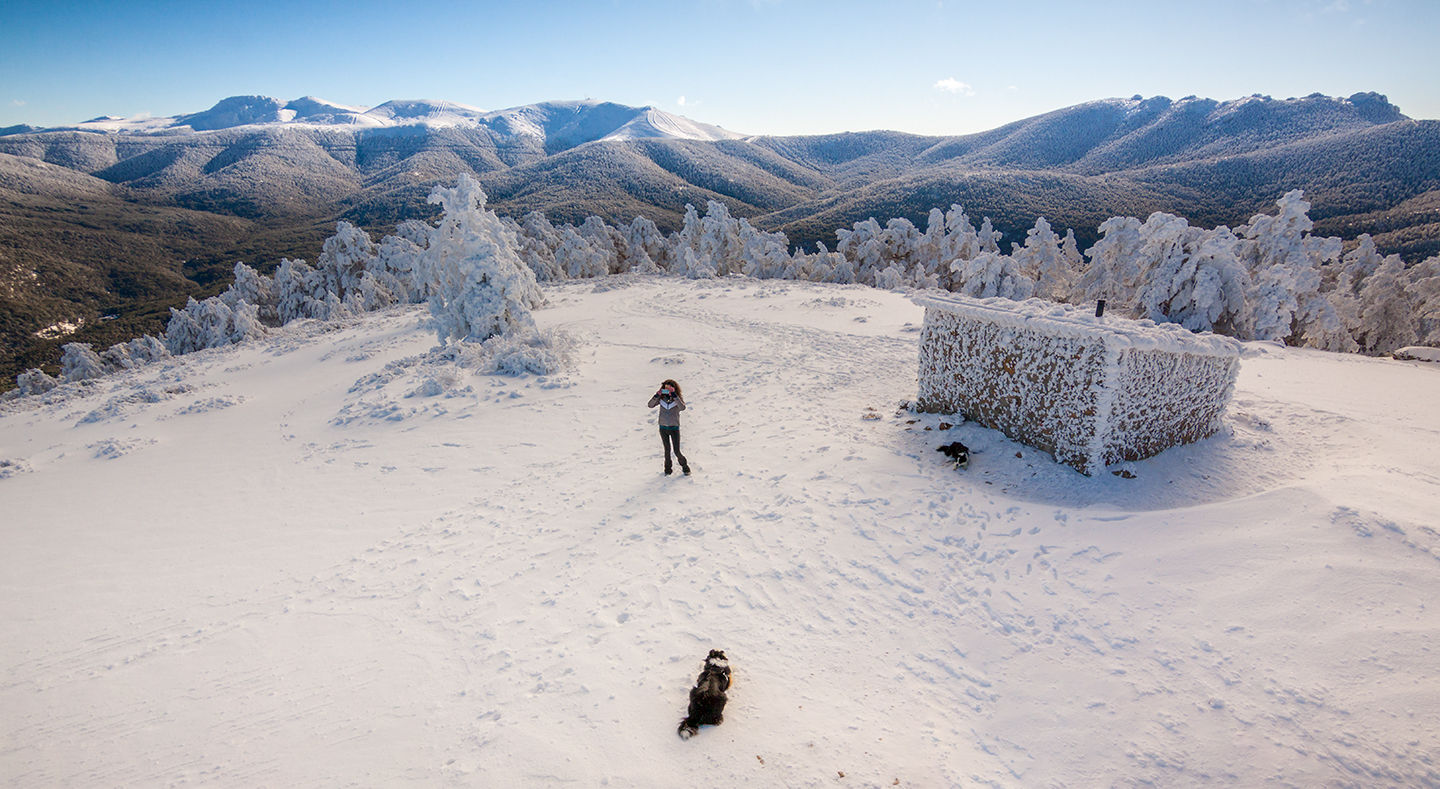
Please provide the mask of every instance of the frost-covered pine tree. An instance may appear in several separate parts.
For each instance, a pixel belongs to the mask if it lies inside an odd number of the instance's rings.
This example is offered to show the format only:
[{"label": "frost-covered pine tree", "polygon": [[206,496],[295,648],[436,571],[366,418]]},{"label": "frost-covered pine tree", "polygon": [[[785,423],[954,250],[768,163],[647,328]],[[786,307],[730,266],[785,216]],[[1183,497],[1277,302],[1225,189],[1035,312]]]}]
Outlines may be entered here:
[{"label": "frost-covered pine tree", "polygon": [[1426,345],[1440,347],[1440,256],[1431,256],[1407,271],[1408,288],[1417,306],[1416,312],[1419,342]]},{"label": "frost-covered pine tree", "polygon": [[241,300],[257,306],[260,319],[270,325],[279,325],[278,298],[273,278],[260,274],[253,268],[242,262],[236,262],[234,269],[234,278],[232,284],[220,297],[232,307]]},{"label": "frost-covered pine tree", "polygon": [[647,274],[656,273],[668,267],[667,248],[664,236],[653,221],[643,216],[637,216],[625,229],[627,244],[631,257],[631,270],[637,273]]},{"label": "frost-covered pine tree", "polygon": [[946,235],[942,250],[942,262],[947,265],[957,259],[966,260],[972,259],[982,251],[978,233],[970,219],[959,204],[953,204],[946,214]]},{"label": "frost-covered pine tree", "polygon": [[1252,292],[1247,296],[1254,313],[1254,339],[1285,341],[1295,338],[1298,333],[1296,318],[1302,303],[1319,290],[1320,276],[1315,262],[1305,244],[1305,236],[1314,225],[1308,217],[1309,203],[1305,201],[1301,190],[1292,190],[1276,202],[1280,212],[1275,216],[1258,214],[1238,230],[1253,244],[1241,246],[1242,256],[1251,272]]},{"label": "frost-covered pine tree", "polygon": [[200,327],[200,331],[197,350],[222,347],[232,342],[233,310],[220,299],[212,297],[199,302],[192,298],[188,301],[186,311],[193,315]]},{"label": "frost-covered pine tree", "polygon": [[615,233],[600,217],[592,215],[585,219],[578,231],[592,249],[600,255],[603,271],[596,276],[618,273],[625,269],[624,262],[628,255],[624,238]]},{"label": "frost-covered pine tree", "polygon": [[265,326],[259,317],[257,306],[245,301],[240,301],[231,308],[227,340],[231,343],[239,343],[263,336],[266,332]]},{"label": "frost-covered pine tree", "polygon": [[1085,258],[1078,248],[1078,244],[1073,229],[1067,227],[1067,232],[1061,243],[1061,255],[1065,266],[1071,273],[1071,285],[1072,295],[1075,282],[1085,267]]},{"label": "frost-covered pine tree", "polygon": [[427,201],[442,206],[442,215],[437,225],[430,229],[424,262],[433,324],[442,343],[451,340],[481,341],[514,330],[535,331],[531,311],[543,298],[534,273],[515,252],[519,242],[494,213],[485,208],[485,193],[470,175],[462,173],[455,187],[435,187]]},{"label": "frost-covered pine tree", "polygon": [[943,257],[946,245],[946,225],[944,212],[935,207],[928,214],[925,232],[921,238],[916,251],[916,264],[923,279],[931,284],[927,287],[940,287],[948,285],[949,274],[948,261]]},{"label": "frost-covered pine tree", "polygon": [[1013,244],[1011,256],[1024,274],[1036,282],[1035,297],[1060,302],[1069,300],[1077,272],[1071,270],[1061,248],[1061,240],[1044,217],[1038,217],[1034,227],[1028,231],[1024,245]]},{"label": "frost-covered pine tree", "polygon": [[99,378],[106,374],[102,361],[89,343],[71,342],[62,346],[61,379],[67,382],[73,382]]},{"label": "frost-covered pine tree", "polygon": [[148,364],[170,355],[169,351],[161,340],[151,335],[145,335],[131,340],[127,344],[127,351],[131,359],[138,364]]},{"label": "frost-covered pine tree", "polygon": [[895,268],[899,273],[901,285],[920,282],[924,278],[923,265],[920,261],[920,248],[923,242],[923,236],[913,223],[903,218],[891,218],[880,235],[882,247],[882,268]]},{"label": "frost-covered pine tree", "polygon": [[955,292],[977,298],[999,297],[1019,301],[1029,298],[1033,295],[1035,287],[1034,281],[1027,277],[1011,257],[991,252],[983,252],[969,261],[956,260],[952,265],[956,270],[958,287]]},{"label": "frost-covered pine tree", "polygon": [[116,372],[137,367],[139,363],[131,356],[128,345],[124,343],[116,343],[98,354],[106,372]]},{"label": "frost-covered pine tree", "polygon": [[[327,319],[331,316],[324,293],[324,276],[311,267],[303,260],[292,260],[287,258],[282,260],[273,277],[277,303],[277,316],[281,325],[302,319]],[[173,345],[167,340],[174,354]]]},{"label": "frost-covered pine tree", "polygon": [[[426,225],[416,220],[408,220],[397,226],[396,233],[387,236],[378,244],[378,265],[392,276],[397,286],[394,294],[401,303],[418,303],[428,299],[428,292],[421,272],[424,247],[428,242]],[[265,313],[262,307],[262,319]]]},{"label": "frost-covered pine tree", "polygon": [[609,273],[609,262],[605,253],[594,245],[591,240],[569,224],[560,229],[560,246],[554,251],[556,264],[568,278],[590,278],[604,276]]},{"label": "frost-covered pine tree", "polygon": [[686,276],[685,272],[675,271],[675,266],[679,264],[683,249],[689,248],[692,253],[698,254],[700,250],[700,239],[703,233],[703,229],[700,216],[694,206],[687,203],[681,229],[671,236],[670,251],[667,253],[673,264],[670,271],[681,276]]},{"label": "frost-covered pine tree", "polygon": [[907,274],[898,260],[890,263],[887,267],[876,274],[875,287],[885,290],[902,290],[909,284]]},{"label": "frost-covered pine tree", "polygon": [[561,234],[551,223],[542,211],[531,211],[525,215],[517,226],[520,245],[518,251],[519,256],[534,273],[538,282],[549,282],[565,278],[565,269],[555,260],[555,252],[562,243]]},{"label": "frost-covered pine tree", "polygon": [[[1197,240],[1198,230],[1190,227],[1184,218],[1160,212],[1152,214],[1140,228],[1141,245],[1137,253],[1137,266],[1143,273],[1136,299],[1138,316],[1159,322],[1169,321],[1170,301],[1183,290],[1187,293],[1193,286],[1194,269],[1188,244]],[[1189,301],[1187,295],[1182,297],[1182,301]]]},{"label": "frost-covered pine tree", "polygon": [[874,217],[864,221],[854,223],[851,230],[840,229],[836,231],[838,241],[836,250],[852,263],[855,271],[855,282],[861,284],[874,285],[876,274],[886,266],[884,243],[881,238],[882,229]]},{"label": "frost-covered pine tree", "polygon": [[1142,223],[1134,217],[1115,217],[1107,220],[1098,227],[1102,237],[1086,253],[1090,261],[1077,280],[1073,300],[1077,302],[1092,302],[1102,299],[1106,300],[1111,310],[1123,315],[1136,315],[1134,295],[1139,289],[1143,272],[1140,263],[1140,251],[1145,243],[1141,233]]},{"label": "frost-covered pine tree", "polygon": [[32,368],[19,374],[16,379],[17,389],[22,396],[42,394],[51,390],[59,385],[59,381],[38,368]]},{"label": "frost-covered pine tree", "polygon": [[203,347],[201,338],[204,332],[188,306],[196,303],[192,298],[187,301],[187,309],[170,308],[170,318],[162,338],[169,353],[175,355],[182,355]]},{"label": "frost-covered pine tree", "polygon": [[815,265],[815,270],[824,272],[824,277],[819,281],[841,284],[854,284],[856,280],[855,264],[838,251],[828,251],[823,243],[817,243],[818,253],[818,259]]},{"label": "frost-covered pine tree", "polygon": [[679,245],[678,250],[678,257],[670,270],[672,274],[691,279],[711,279],[717,276],[716,268],[712,260],[703,257],[686,245]]},{"label": "frost-covered pine tree", "polygon": [[1003,234],[993,228],[990,218],[987,216],[983,218],[982,224],[977,234],[977,241],[979,249],[977,253],[990,252],[996,254],[1000,254],[999,242],[1003,239]]},{"label": "frost-covered pine tree", "polygon": [[1177,323],[1192,331],[1211,331],[1234,335],[1249,314],[1246,296],[1248,275],[1237,254],[1239,239],[1225,226],[1207,232],[1194,228],[1171,226],[1181,233],[1181,254],[1164,257],[1151,272],[1140,298],[1145,317],[1160,321]]},{"label": "frost-covered pine tree", "polygon": [[743,264],[741,257],[742,246],[739,234],[740,230],[738,221],[731,216],[725,205],[717,201],[712,200],[707,202],[707,212],[701,221],[702,230],[697,251],[700,257],[714,267],[717,277],[739,272]]},{"label": "frost-covered pine tree", "polygon": [[1354,352],[1358,348],[1345,319],[1345,312],[1348,307],[1344,302],[1344,294],[1337,290],[1338,278],[1334,273],[1340,266],[1342,243],[1338,238],[1325,238],[1309,235],[1304,238],[1302,246],[1310,262],[1304,281],[1305,285],[1297,300],[1298,308],[1295,318],[1295,339],[1304,346],[1334,352]]},{"label": "frost-covered pine tree", "polygon": [[378,248],[366,232],[343,219],[337,223],[336,233],[323,242],[322,251],[317,260],[315,268],[324,275],[324,289],[335,294],[342,299],[352,292],[359,290],[362,277],[366,271],[371,270],[378,256]]},{"label": "frost-covered pine tree", "polygon": [[784,276],[792,261],[788,249],[788,240],[783,233],[766,233],[755,228],[746,220],[742,219],[739,223],[739,231],[741,246],[741,273],[754,278],[778,278]]},{"label": "frost-covered pine tree", "polygon": [[1360,298],[1360,329],[1356,338],[1362,350],[1370,354],[1384,354],[1415,343],[1419,337],[1414,302],[1408,290],[1408,282],[1403,262],[1397,254],[1386,258],[1382,264],[1365,282]]}]

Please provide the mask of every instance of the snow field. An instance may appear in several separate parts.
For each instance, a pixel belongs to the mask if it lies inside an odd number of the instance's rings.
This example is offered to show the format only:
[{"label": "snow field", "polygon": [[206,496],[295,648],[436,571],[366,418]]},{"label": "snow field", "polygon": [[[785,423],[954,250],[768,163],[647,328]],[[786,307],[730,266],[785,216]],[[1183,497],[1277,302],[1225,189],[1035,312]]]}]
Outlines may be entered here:
[{"label": "snow field", "polygon": [[[1440,377],[1424,365],[1248,345],[1225,429],[1217,436],[1090,479],[973,424],[940,432],[942,417],[896,412],[914,394],[921,307],[878,289],[731,278],[698,282],[626,277],[549,285],[535,322],[575,338],[574,369],[549,378],[481,376],[420,357],[435,343],[418,307],[387,309],[334,329],[302,322],[256,342],[177,358],[51,393],[49,405],[0,413],[0,623],[0,704],[5,710],[0,776],[14,785],[676,785],[871,786],[1171,784],[1435,784],[1440,692],[1435,662],[1439,492]],[[674,733],[706,649],[725,648],[736,674],[724,723],[682,743]],[[649,394],[667,376],[685,388],[682,443],[696,476],[664,478]],[[933,447],[958,437],[975,451],[969,472],[952,471]]]}]

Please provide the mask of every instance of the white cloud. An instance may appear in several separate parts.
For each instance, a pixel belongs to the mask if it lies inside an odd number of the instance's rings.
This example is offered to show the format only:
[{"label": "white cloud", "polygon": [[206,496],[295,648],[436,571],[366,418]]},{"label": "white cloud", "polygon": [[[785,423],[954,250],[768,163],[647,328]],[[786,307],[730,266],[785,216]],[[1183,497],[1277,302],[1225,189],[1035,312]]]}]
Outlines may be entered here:
[{"label": "white cloud", "polygon": [[11,103],[13,106],[20,107],[26,106],[26,102],[22,100],[18,99],[14,99]]},{"label": "white cloud", "polygon": [[686,96],[682,95],[677,98],[677,105],[681,107],[685,107],[687,102]]},{"label": "white cloud", "polygon": [[957,80],[952,77],[948,77],[938,81],[933,85],[934,89],[965,96],[974,96],[975,92],[972,86],[967,83]]}]

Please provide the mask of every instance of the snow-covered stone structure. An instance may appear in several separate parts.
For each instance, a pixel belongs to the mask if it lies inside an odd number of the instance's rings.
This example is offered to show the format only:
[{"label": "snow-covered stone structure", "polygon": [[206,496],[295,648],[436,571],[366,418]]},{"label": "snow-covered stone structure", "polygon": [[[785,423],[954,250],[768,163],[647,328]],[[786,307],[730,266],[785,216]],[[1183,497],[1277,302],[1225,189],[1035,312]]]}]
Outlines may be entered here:
[{"label": "snow-covered stone structure", "polygon": [[1172,446],[1199,440],[1218,431],[1240,367],[1238,342],[1212,334],[1195,334],[1177,325],[1106,316],[1101,318],[1069,306],[1035,299],[1022,302],[935,295],[915,298],[926,310],[920,353],[918,406],[925,411],[958,414],[1046,452],[1083,473],[1092,474],[1115,462],[1145,458]]}]

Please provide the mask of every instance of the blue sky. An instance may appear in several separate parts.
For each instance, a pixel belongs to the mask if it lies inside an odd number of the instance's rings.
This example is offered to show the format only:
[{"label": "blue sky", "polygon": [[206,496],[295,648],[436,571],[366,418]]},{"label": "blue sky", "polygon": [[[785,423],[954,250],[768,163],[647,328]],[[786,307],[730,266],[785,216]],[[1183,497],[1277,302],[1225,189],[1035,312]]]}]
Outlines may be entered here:
[{"label": "blue sky", "polygon": [[966,134],[1092,99],[1134,95],[1230,99],[1257,93],[1281,98],[1315,93],[1343,96],[1362,91],[1383,92],[1411,118],[1440,118],[1440,0],[1218,0],[1214,2],[976,2],[949,0],[870,2],[775,0],[598,0],[594,2],[269,2],[85,2],[9,0],[0,5],[0,124],[67,125],[101,115],[172,115],[205,109],[227,95],[260,94],[287,100],[307,95],[366,107],[397,98],[444,99],[493,110],[552,99],[594,98],[634,105],[649,104],[744,133],[805,134],[886,128],[925,134]]}]

